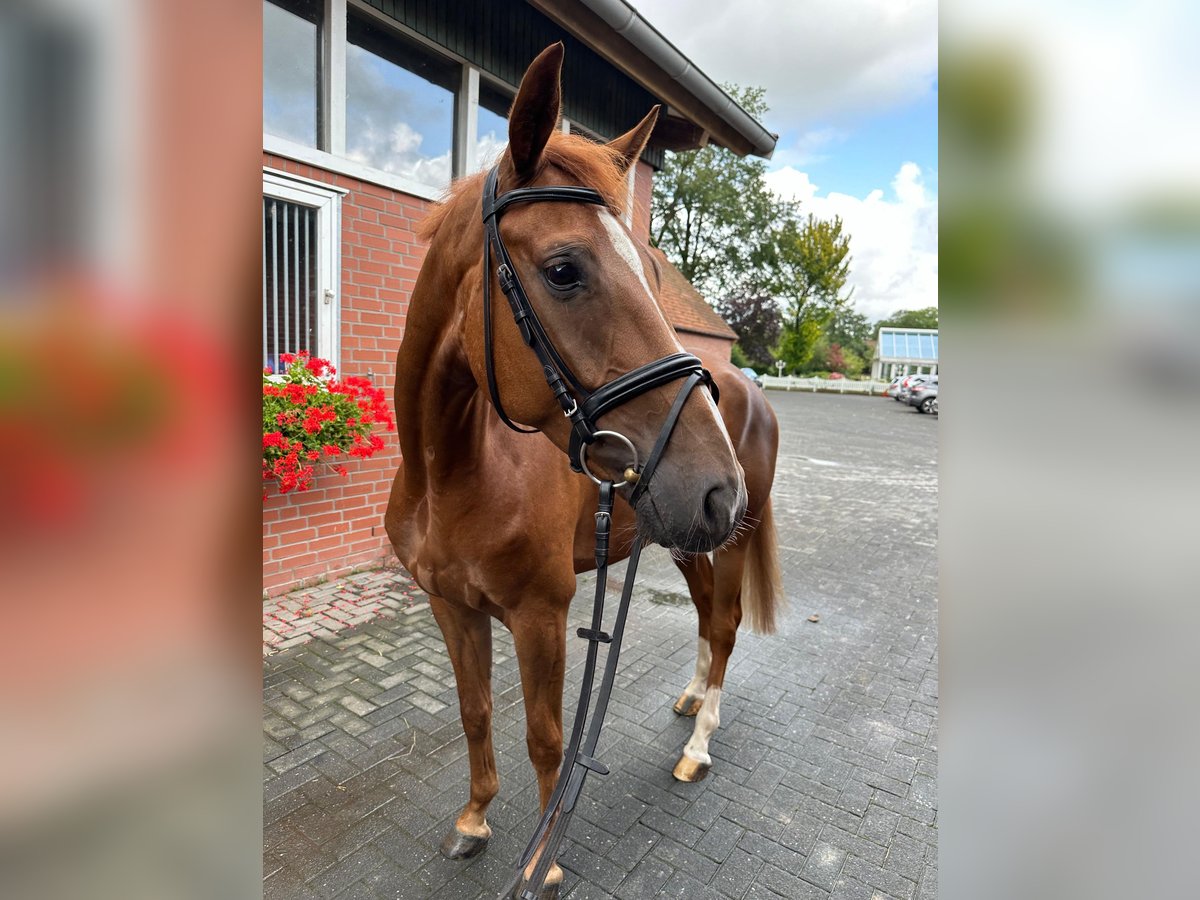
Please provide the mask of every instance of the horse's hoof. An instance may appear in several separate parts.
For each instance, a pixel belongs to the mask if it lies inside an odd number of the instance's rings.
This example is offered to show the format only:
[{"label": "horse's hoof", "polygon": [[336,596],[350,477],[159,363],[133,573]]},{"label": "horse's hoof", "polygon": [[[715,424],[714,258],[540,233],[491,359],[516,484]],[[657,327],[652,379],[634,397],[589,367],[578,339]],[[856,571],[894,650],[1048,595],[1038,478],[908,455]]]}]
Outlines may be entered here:
[{"label": "horse's hoof", "polygon": [[483,836],[470,835],[459,831],[457,827],[453,827],[444,839],[440,847],[441,854],[446,858],[452,860],[463,860],[471,858],[482,852],[486,848],[491,834]]},{"label": "horse's hoof", "polygon": [[678,715],[686,717],[694,717],[698,712],[701,707],[703,701],[692,697],[685,692],[676,702],[673,707],[673,711]]},{"label": "horse's hoof", "polygon": [[673,771],[673,777],[680,782],[689,783],[694,783],[704,780],[712,765],[698,762],[684,755],[680,759]]},{"label": "horse's hoof", "polygon": [[[559,900],[560,894],[561,882],[559,883],[544,885],[540,892],[536,896],[536,900]],[[522,881],[511,896],[513,900],[524,900],[526,891],[528,887],[528,881]]]}]

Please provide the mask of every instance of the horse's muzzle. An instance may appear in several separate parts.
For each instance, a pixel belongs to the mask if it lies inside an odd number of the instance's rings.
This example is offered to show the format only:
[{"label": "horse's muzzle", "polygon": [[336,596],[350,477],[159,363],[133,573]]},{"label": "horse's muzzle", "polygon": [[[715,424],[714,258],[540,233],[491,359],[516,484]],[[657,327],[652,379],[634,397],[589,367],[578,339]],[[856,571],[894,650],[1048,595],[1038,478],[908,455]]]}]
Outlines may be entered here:
[{"label": "horse's muzzle", "polygon": [[710,552],[726,543],[734,534],[746,512],[747,497],[740,471],[736,476],[704,477],[699,473],[673,469],[660,469],[655,479],[637,505],[639,532],[647,539],[668,548],[690,553]]}]

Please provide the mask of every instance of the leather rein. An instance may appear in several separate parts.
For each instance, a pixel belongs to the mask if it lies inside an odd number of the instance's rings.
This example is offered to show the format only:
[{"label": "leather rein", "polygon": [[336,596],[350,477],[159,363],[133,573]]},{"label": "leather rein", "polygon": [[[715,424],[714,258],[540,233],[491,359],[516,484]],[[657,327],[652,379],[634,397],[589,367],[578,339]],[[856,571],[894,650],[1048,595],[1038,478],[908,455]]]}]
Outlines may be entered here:
[{"label": "leather rein", "polygon": [[[590,627],[577,630],[588,645],[580,693],[567,749],[554,791],[515,872],[499,898],[508,900],[520,886],[519,900],[538,900],[546,875],[554,861],[588,773],[608,774],[609,769],[594,757],[611,693],[642,544],[635,540],[611,634],[602,630],[607,578],[612,509],[617,489],[631,487],[630,506],[635,506],[654,473],[689,395],[698,384],[706,384],[716,402],[719,396],[716,384],[697,356],[681,352],[642,365],[597,388],[586,389],[556,349],[529,300],[498,230],[502,213],[516,204],[534,202],[571,202],[607,206],[598,191],[583,187],[555,186],[514,189],[497,196],[498,165],[487,174],[482,201],[484,231],[483,300],[485,368],[491,402],[501,420],[512,430],[529,434],[538,431],[512,422],[501,403],[496,376],[493,344],[491,290],[492,258],[496,259],[495,273],[525,344],[536,354],[550,389],[572,427],[568,455],[572,470],[587,474],[599,487],[595,540],[597,581]],[[633,442],[619,432],[598,428],[599,418],[646,392],[679,379],[684,379],[643,467]],[[632,458],[620,483],[594,475],[587,463],[587,448],[599,438],[612,438],[623,444]],[[609,645],[594,713],[588,718],[601,643]],[[542,852],[531,878],[524,880],[524,871],[544,841]]]}]

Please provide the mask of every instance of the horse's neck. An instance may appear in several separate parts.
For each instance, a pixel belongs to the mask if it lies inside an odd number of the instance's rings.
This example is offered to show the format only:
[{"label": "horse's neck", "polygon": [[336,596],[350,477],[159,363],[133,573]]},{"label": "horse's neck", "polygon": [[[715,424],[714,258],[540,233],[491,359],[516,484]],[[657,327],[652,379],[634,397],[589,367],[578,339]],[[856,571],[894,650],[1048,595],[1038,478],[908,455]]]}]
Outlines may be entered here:
[{"label": "horse's neck", "polygon": [[405,337],[398,358],[395,400],[398,433],[408,486],[420,493],[428,486],[435,486],[453,472],[470,463],[471,457],[479,452],[487,422],[480,409],[482,398],[458,340],[456,299],[462,274],[445,265],[446,254],[432,248],[411,299]]}]

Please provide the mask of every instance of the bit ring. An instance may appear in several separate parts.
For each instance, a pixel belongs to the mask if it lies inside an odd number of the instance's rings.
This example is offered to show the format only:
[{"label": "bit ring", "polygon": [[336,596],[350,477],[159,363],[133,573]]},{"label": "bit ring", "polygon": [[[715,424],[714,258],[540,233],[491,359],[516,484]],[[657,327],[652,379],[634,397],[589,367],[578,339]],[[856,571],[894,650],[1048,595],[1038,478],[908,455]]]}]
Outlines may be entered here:
[{"label": "bit ring", "polygon": [[[631,469],[637,474],[639,467],[639,457],[635,445],[625,436],[615,431],[601,430],[594,433],[594,438],[611,437],[616,439],[627,447],[632,457],[632,464],[626,467],[626,472]],[[597,484],[601,484],[602,480],[591,471],[587,463],[587,457],[588,443],[583,443],[580,448],[579,455],[579,462],[583,472]],[[632,486],[638,480],[629,481],[627,474],[623,479],[614,483],[614,488],[619,489]]]}]

